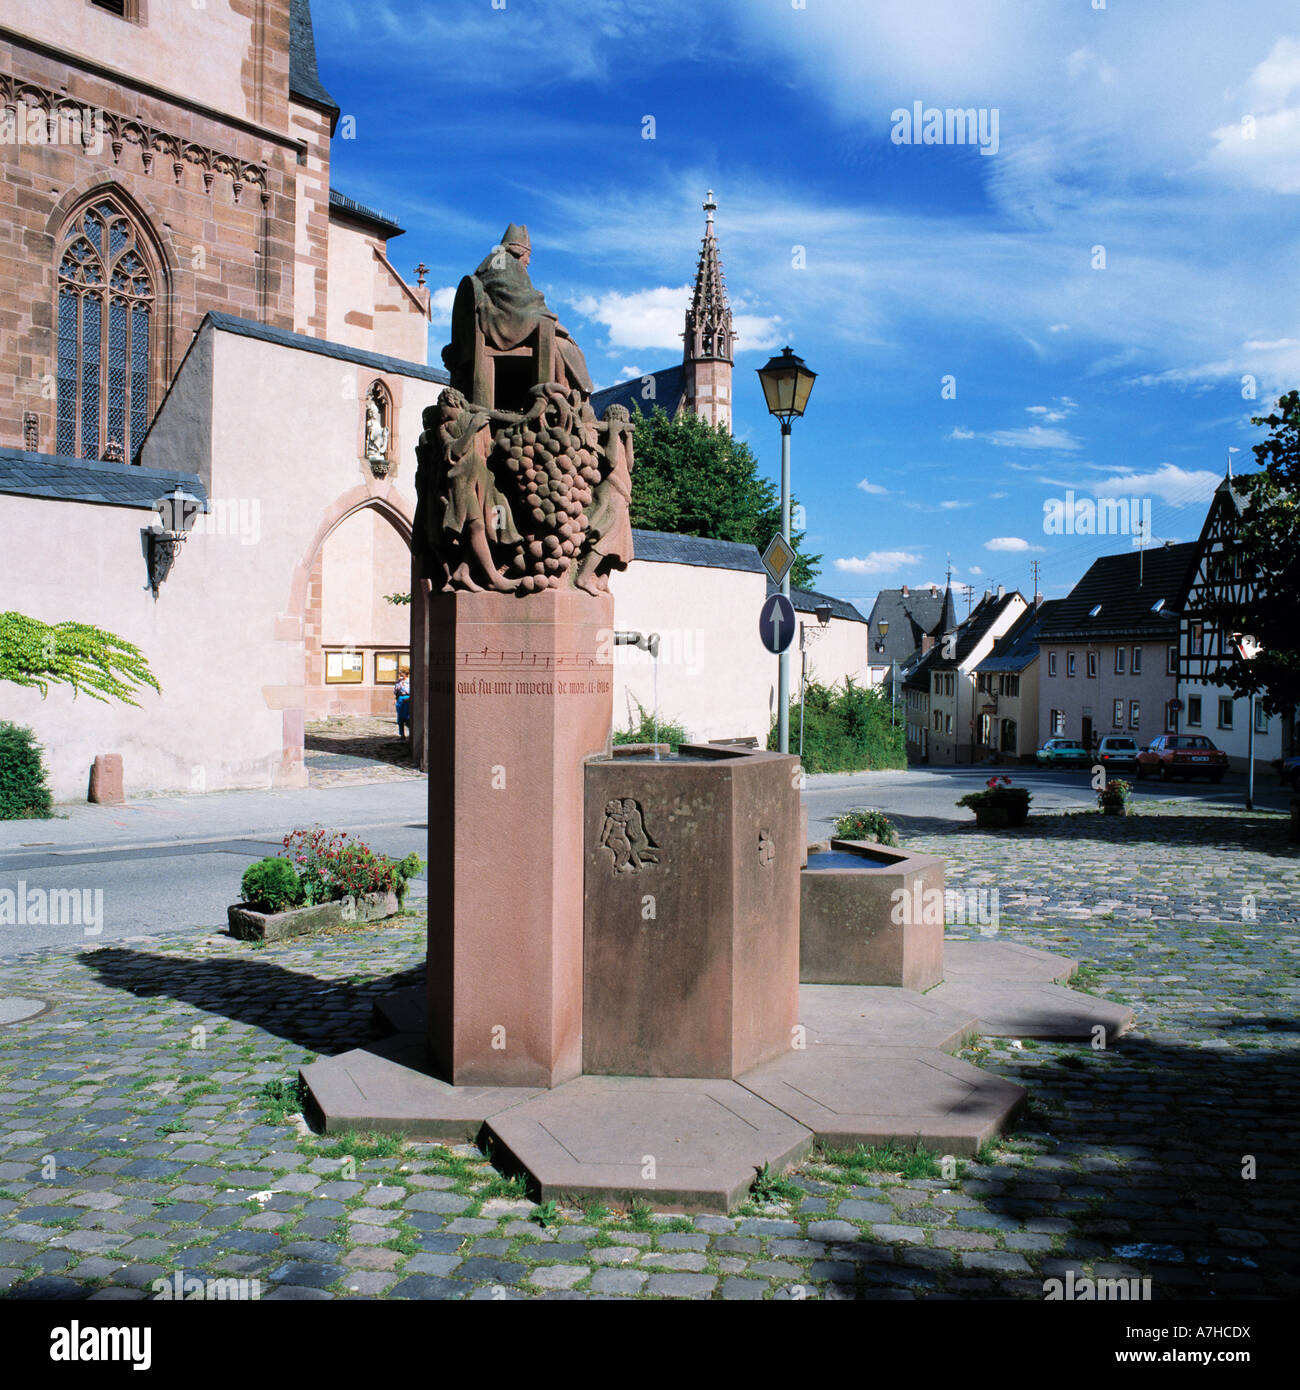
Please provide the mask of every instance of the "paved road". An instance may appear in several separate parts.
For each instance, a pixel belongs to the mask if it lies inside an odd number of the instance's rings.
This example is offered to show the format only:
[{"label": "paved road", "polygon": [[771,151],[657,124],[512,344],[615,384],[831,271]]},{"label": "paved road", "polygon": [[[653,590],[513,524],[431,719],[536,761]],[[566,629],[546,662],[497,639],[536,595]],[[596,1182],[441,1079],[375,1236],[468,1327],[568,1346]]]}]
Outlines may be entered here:
[{"label": "paved road", "polygon": [[[55,820],[0,823],[0,960],[45,947],[72,948],[186,928],[206,931],[225,926],[227,904],[237,900],[239,879],[248,863],[279,851],[283,835],[296,827],[319,824],[354,831],[378,850],[398,858],[414,850],[426,856],[426,784],[423,779],[354,786],[151,798],[120,807],[66,805]],[[942,822],[969,822],[971,813],[953,804],[967,791],[980,789],[993,768],[922,768],[903,771],[810,777],[805,789],[812,839],[828,836],[835,818],[854,806],[884,809],[905,835],[936,831]],[[1095,799],[1086,773],[1012,768],[998,771],[1031,788],[1037,812],[1093,807]],[[1222,785],[1142,783],[1136,790],[1137,799],[1196,801],[1211,809],[1242,806],[1245,779],[1230,776]],[[4,906],[6,889],[15,905],[34,890],[53,906],[52,893],[76,894],[58,899],[61,923],[8,922]],[[1290,793],[1270,777],[1257,787],[1257,807],[1285,811]],[[424,875],[412,883],[411,902],[420,903],[427,892]]]}]

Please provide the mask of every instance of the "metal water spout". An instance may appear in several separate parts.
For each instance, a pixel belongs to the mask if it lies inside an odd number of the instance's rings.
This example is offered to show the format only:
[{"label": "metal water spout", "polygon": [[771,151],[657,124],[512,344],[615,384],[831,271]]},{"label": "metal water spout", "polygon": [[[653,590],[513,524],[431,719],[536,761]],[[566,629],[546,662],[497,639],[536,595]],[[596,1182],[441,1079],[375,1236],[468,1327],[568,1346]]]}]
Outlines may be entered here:
[{"label": "metal water spout", "polygon": [[658,633],[645,634],[637,632],[625,631],[614,631],[614,645],[631,645],[649,653],[657,659],[660,641],[660,637]]}]

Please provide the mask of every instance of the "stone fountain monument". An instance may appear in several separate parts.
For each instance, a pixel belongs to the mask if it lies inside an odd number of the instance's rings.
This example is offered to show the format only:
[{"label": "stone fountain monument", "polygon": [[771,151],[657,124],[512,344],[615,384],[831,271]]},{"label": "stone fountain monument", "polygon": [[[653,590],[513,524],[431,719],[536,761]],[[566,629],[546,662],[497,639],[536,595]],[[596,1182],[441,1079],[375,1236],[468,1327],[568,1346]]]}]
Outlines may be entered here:
[{"label": "stone fountain monument", "polygon": [[[381,1129],[448,1141],[491,1139],[496,1157],[528,1170],[544,1197],[581,1193],[687,1209],[727,1209],[765,1165],[777,1172],[804,1156],[816,1138],[838,1146],[920,1138],[950,1153],[972,1152],[1018,1109],[1024,1091],[945,1054],[978,1029],[969,990],[952,1005],[863,976],[855,955],[831,984],[800,985],[800,782],[797,758],[737,746],[684,745],[674,759],[612,757],[614,614],[608,578],[632,559],[633,424],[621,406],[596,419],[583,354],[530,281],[528,230],[514,224],[456,293],[445,361],[452,382],[426,410],[419,445],[412,569],[424,602],[412,607],[428,662],[415,674],[429,753],[427,989],[391,995],[376,1008],[394,1036],[302,1069],[324,1127]],[[1071,963],[1012,946],[1020,978],[1050,989]],[[942,972],[942,927],[921,964],[927,986]]]}]

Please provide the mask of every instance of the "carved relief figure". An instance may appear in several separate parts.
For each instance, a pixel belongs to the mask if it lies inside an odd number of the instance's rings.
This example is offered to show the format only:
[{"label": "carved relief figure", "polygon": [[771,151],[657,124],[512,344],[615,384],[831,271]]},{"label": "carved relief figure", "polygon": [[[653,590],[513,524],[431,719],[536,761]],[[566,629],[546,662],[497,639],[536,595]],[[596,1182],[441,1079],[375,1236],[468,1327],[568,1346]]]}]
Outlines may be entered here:
[{"label": "carved relief figure", "polygon": [[631,501],[634,427],[626,407],[616,404],[608,408],[600,432],[603,436],[602,462],[587,514],[587,548],[575,580],[576,585],[593,594],[608,591],[608,571],[627,568],[633,550],[629,511]]},{"label": "carved relief figure", "polygon": [[642,810],[634,799],[622,799],[611,799],[606,803],[604,820],[599,845],[612,853],[615,873],[639,871],[646,863],[658,863],[657,847],[645,830]]}]

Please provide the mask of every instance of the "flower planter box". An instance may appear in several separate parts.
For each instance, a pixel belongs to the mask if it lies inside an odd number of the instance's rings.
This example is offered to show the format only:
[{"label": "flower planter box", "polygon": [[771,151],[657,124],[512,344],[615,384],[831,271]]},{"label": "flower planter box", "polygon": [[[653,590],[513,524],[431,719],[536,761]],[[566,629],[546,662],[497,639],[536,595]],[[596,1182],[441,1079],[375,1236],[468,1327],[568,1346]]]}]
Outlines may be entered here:
[{"label": "flower planter box", "polygon": [[1101,807],[1104,814],[1115,816],[1125,816],[1129,814],[1129,809],[1127,803],[1119,803],[1117,804],[1106,804]]},{"label": "flower planter box", "polygon": [[982,806],[973,808],[978,828],[988,828],[995,829],[1021,827],[1028,821],[1029,805],[1003,804]]},{"label": "flower planter box", "polygon": [[228,923],[231,935],[246,940],[279,940],[293,936],[309,934],[348,922],[368,922],[393,916],[401,910],[397,895],[391,892],[367,894],[355,899],[350,897],[273,914],[261,913],[242,903],[228,906]]}]

